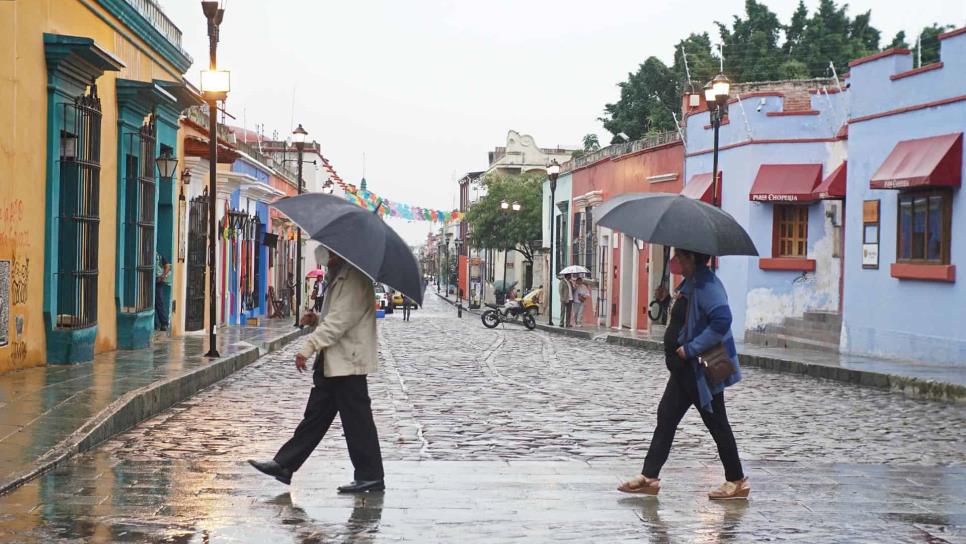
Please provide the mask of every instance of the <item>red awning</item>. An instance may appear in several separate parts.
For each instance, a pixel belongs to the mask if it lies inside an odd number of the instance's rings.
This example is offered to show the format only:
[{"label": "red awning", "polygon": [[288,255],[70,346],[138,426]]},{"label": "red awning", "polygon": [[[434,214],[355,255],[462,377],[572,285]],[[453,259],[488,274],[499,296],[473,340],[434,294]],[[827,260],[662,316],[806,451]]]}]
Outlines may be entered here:
[{"label": "red awning", "polygon": [[830,175],[823,180],[815,190],[815,198],[820,199],[841,199],[845,197],[846,191],[846,183],[847,161],[843,161]]},{"label": "red awning", "polygon": [[760,167],[749,196],[752,201],[781,202],[804,202],[816,200],[815,189],[821,183],[822,164],[764,164]]},{"label": "red awning", "polygon": [[[710,204],[712,203],[713,184],[712,183],[712,173],[707,173],[697,174],[691,177],[680,193],[681,194],[690,198],[703,201]],[[719,185],[719,191],[721,190]]]},{"label": "red awning", "polygon": [[871,189],[896,189],[920,186],[960,187],[961,183],[963,152],[963,133],[952,134],[902,141],[897,144],[880,167],[872,177],[870,183]]}]

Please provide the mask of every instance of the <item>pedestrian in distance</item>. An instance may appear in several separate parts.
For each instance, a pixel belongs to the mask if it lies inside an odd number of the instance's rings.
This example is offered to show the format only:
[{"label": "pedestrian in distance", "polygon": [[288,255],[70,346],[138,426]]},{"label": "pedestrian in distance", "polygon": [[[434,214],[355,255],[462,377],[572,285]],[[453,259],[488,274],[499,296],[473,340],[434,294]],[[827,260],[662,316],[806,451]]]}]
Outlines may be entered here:
[{"label": "pedestrian in distance", "polygon": [[407,296],[403,294],[403,321],[409,321],[410,319],[411,308],[413,301]]},{"label": "pedestrian in distance", "polygon": [[320,277],[315,278],[315,284],[312,288],[312,299],[313,303],[312,308],[315,313],[318,313],[322,311],[322,303],[325,299],[325,280]]},{"label": "pedestrian in distance", "polygon": [[558,291],[560,298],[561,309],[560,324],[562,328],[566,328],[570,326],[571,317],[573,302],[573,289],[570,280],[570,275],[566,274],[559,282]]},{"label": "pedestrian in distance", "polygon": [[[710,500],[748,498],[750,487],[741,465],[734,435],[725,408],[724,389],[741,380],[735,345],[730,329],[732,317],[724,286],[708,266],[710,256],[679,249],[673,254],[685,278],[678,289],[679,294],[673,305],[664,340],[666,365],[671,373],[657,411],[657,425],[646,456],[641,474],[621,484],[617,490],[627,493],[657,495],[661,486],[659,474],[668,457],[678,425],[691,406],[695,406],[716,443],[719,456],[724,467],[726,481],[708,494]],[[729,374],[717,383],[712,383],[699,357],[706,361],[715,349],[725,361],[730,360]]]},{"label": "pedestrian in distance", "polygon": [[304,463],[325,435],[336,415],[340,416],[350,458],[354,468],[354,481],[337,489],[341,494],[384,490],[384,473],[380,446],[371,408],[371,401],[368,393],[367,376],[378,369],[377,338],[373,280],[332,252],[328,259],[328,273],[330,281],[321,314],[305,314],[300,321],[304,325],[317,327],[304,339],[304,345],[295,358],[295,367],[300,372],[306,371],[309,358],[316,354],[313,369],[313,384],[303,419],[294,431],[294,436],[279,449],[273,460],[264,461],[248,460],[253,467],[285,484],[290,484],[292,476]]},{"label": "pedestrian in distance", "polygon": [[584,282],[582,277],[578,276],[575,280],[574,287],[574,299],[573,303],[574,311],[574,322],[577,327],[582,326],[583,315],[585,304],[589,302],[591,293],[588,285]]},{"label": "pedestrian in distance", "polygon": [[156,273],[155,294],[155,328],[160,331],[167,331],[169,324],[168,308],[165,302],[167,300],[165,291],[170,291],[171,285],[171,265],[159,251],[156,255],[155,275]]}]

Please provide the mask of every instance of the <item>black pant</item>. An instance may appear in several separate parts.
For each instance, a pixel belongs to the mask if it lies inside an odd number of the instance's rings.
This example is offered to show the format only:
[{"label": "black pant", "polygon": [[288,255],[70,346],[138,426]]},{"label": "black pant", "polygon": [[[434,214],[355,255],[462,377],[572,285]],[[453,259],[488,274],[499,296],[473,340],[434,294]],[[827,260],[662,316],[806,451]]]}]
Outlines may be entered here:
[{"label": "black pant", "polygon": [[404,303],[403,308],[403,319],[407,322],[410,318],[411,307],[409,303]]},{"label": "black pant", "polygon": [[169,323],[166,304],[165,303],[164,289],[165,285],[163,282],[157,281],[155,288],[155,328],[159,330],[167,330]]},{"label": "black pant", "polygon": [[[671,375],[658,408],[657,423],[641,473],[648,478],[658,478],[661,469],[667,460],[678,425],[691,406],[696,404],[698,398],[696,383],[690,365],[674,356],[670,364],[680,364]],[[714,413],[706,412],[697,407],[703,421],[716,443],[720,459],[724,467],[726,480],[737,481],[744,477],[734,435],[728,420],[722,391],[713,397],[711,406]]]},{"label": "black pant", "polygon": [[313,376],[314,385],[309,397],[303,419],[296,429],[293,437],[281,447],[274,459],[280,465],[294,472],[298,470],[321,441],[337,413],[340,417],[354,471],[354,479],[358,481],[380,480],[384,477],[381,453],[376,427],[373,420],[366,375],[334,377],[324,377],[321,360],[316,365]]}]

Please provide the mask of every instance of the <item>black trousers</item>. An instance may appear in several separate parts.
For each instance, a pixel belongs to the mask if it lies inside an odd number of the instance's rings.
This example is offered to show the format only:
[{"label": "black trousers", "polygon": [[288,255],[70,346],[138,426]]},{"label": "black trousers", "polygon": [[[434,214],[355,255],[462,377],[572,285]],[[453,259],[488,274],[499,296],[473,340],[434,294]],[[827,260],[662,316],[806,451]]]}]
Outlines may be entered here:
[{"label": "black trousers", "polygon": [[644,463],[642,474],[649,478],[658,478],[661,469],[667,460],[678,425],[693,404],[697,407],[704,423],[715,441],[721,461],[724,467],[726,480],[737,481],[744,477],[734,435],[727,416],[723,392],[714,396],[712,400],[713,413],[705,412],[695,405],[698,397],[693,371],[686,363],[674,356],[674,361],[668,363],[681,365],[671,375],[658,408],[657,423]]},{"label": "black trousers", "polygon": [[366,375],[334,377],[324,377],[321,361],[316,364],[313,375],[314,386],[310,393],[303,419],[296,429],[293,437],[280,448],[274,459],[280,465],[294,472],[300,468],[323,438],[337,413],[340,417],[349,453],[354,469],[354,480],[365,481],[383,479],[384,474],[379,440],[372,414]]},{"label": "black trousers", "polygon": [[404,303],[403,308],[403,317],[405,321],[408,321],[410,318],[411,307],[409,303]]}]

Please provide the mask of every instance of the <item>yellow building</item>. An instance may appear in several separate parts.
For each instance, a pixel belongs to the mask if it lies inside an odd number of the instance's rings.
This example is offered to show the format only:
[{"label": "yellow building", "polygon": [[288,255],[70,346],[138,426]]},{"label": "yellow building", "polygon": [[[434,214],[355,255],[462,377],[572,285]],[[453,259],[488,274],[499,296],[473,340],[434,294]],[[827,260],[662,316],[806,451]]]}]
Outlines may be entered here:
[{"label": "yellow building", "polygon": [[182,109],[201,102],[181,78],[193,61],[181,48],[181,32],[152,0],[10,0],[0,2],[0,47],[5,59],[0,65],[0,176],[0,372],[53,362],[64,363],[90,360],[96,352],[148,346],[153,328],[156,254],[173,263],[179,169],[161,159],[181,157],[178,118]]}]

